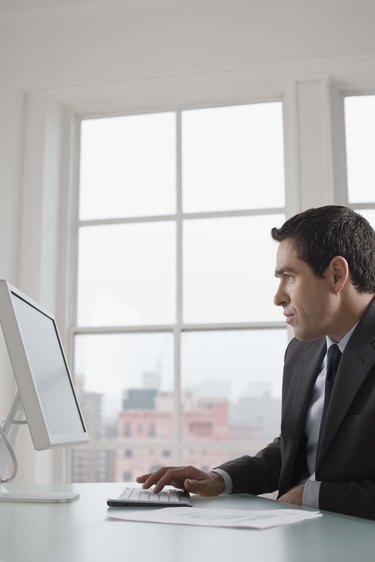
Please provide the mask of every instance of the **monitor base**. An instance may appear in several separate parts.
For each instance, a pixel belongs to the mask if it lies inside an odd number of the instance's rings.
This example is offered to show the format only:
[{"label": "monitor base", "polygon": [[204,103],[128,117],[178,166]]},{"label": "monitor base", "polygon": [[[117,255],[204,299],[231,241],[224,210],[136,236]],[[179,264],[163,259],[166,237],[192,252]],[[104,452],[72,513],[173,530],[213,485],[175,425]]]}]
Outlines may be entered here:
[{"label": "monitor base", "polygon": [[41,493],[35,492],[35,493],[10,491],[4,486],[0,484],[0,502],[34,503],[66,503],[74,501],[79,498],[79,494],[71,491],[57,492],[45,492]]}]

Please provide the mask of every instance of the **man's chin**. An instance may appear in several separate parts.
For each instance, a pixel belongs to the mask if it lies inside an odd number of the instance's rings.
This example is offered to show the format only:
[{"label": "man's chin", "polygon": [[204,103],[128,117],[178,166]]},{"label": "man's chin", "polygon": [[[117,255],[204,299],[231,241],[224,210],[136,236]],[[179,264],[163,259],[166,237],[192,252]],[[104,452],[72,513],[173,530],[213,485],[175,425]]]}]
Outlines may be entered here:
[{"label": "man's chin", "polygon": [[295,329],[294,332],[294,334],[295,338],[302,342],[310,342],[318,339],[323,336],[316,334],[309,334]]}]

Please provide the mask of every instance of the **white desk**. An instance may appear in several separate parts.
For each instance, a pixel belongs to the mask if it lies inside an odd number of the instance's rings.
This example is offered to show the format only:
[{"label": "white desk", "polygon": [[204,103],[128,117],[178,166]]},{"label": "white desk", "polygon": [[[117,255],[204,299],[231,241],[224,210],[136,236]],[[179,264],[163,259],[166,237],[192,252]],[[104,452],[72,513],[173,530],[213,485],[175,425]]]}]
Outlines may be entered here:
[{"label": "white desk", "polygon": [[[263,531],[234,529],[205,528],[107,520],[106,497],[117,497],[123,488],[123,484],[79,484],[72,487],[82,495],[79,500],[69,504],[0,504],[0,562],[188,562],[248,562],[252,560],[262,562],[332,562],[336,560],[343,562],[373,562],[375,554],[375,522],[325,512],[323,517],[313,520]],[[194,497],[194,505],[207,509],[212,507],[247,509],[269,509],[283,506],[271,500],[243,495],[206,499]]]}]

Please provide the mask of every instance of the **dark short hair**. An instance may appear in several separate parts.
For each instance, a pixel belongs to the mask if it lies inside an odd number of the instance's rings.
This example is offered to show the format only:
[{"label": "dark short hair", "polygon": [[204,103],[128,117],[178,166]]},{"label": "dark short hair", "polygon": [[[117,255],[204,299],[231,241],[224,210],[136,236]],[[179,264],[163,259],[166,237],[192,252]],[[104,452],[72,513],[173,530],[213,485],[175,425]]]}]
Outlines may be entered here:
[{"label": "dark short hair", "polygon": [[336,206],[332,205],[318,208],[313,208],[292,217],[284,223],[281,228],[272,228],[271,233],[274,240],[280,242],[286,239],[293,240],[298,256],[310,266],[317,277],[323,277],[325,270],[334,256],[343,256],[348,262],[350,274],[353,284],[359,292],[375,293],[375,231],[365,218],[353,210],[343,206]]}]

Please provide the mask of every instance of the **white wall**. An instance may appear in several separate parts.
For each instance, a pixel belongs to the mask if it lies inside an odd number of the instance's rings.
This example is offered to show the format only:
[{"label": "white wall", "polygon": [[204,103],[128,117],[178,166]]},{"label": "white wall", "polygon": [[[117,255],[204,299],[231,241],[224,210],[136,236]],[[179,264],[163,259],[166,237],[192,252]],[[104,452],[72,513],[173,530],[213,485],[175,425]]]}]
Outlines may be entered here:
[{"label": "white wall", "polygon": [[[66,195],[74,178],[71,155],[75,116],[92,113],[167,108],[173,104],[184,105],[245,102],[276,98],[284,99],[286,136],[286,170],[290,211],[332,201],[345,202],[345,170],[342,129],[342,93],[375,91],[375,2],[371,0],[155,0],[90,1],[68,0],[0,0],[0,274],[56,312],[63,325],[70,318],[63,304],[68,264],[62,269],[59,260],[70,226]],[[0,349],[1,386],[0,414],[6,413],[13,384]]]}]

